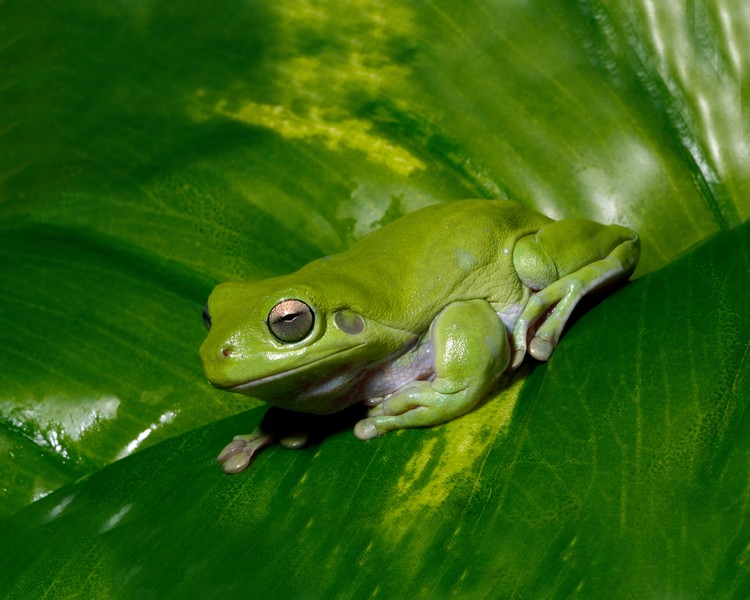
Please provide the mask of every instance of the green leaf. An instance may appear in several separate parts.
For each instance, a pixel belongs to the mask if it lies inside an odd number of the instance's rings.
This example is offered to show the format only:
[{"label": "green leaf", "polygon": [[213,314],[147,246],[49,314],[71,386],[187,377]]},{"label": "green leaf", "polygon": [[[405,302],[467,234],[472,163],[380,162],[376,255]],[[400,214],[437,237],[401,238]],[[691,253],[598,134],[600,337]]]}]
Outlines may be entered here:
[{"label": "green leaf", "polygon": [[[230,2],[124,3],[7,1],[0,6],[0,444],[0,516],[8,515],[80,476],[94,475],[5,520],[0,548],[24,553],[0,577],[0,588],[17,597],[94,588],[103,596],[159,586],[166,596],[219,596],[251,580],[258,590],[392,592],[491,590],[474,575],[486,566],[496,587],[521,596],[591,595],[622,587],[624,595],[747,596],[743,401],[747,401],[746,243],[750,214],[750,121],[746,111],[750,18],[745,2],[619,0],[418,2]],[[343,433],[297,455],[272,449],[246,477],[224,478],[210,459],[232,434],[248,430],[261,414],[212,423],[260,403],[214,390],[204,381],[198,357],[201,308],[214,282],[290,272],[313,258],[341,250],[372,229],[422,205],[466,197],[512,197],[553,217],[580,216],[628,225],[640,233],[644,244],[637,282],[574,324],[548,367],[527,367],[480,411],[436,430],[408,432],[363,445]],[[169,577],[155,552],[136,565],[131,558],[158,539],[162,517],[175,542],[158,544],[184,580]],[[661,271],[677,255],[719,231],[710,265],[687,257]],[[67,503],[70,490],[82,494],[34,537],[40,514]],[[272,550],[270,562],[248,563],[247,548],[256,538]],[[353,588],[351,573],[373,561],[392,574],[377,581],[366,568]],[[376,543],[390,531],[394,545]]]},{"label": "green leaf", "polygon": [[[258,410],[195,430],[118,462],[38,502],[0,524],[0,595],[5,598],[86,596],[129,599],[139,592],[167,598],[230,596],[249,592],[260,597],[448,597],[680,597],[739,598],[750,592],[748,560],[750,481],[746,460],[750,447],[750,323],[745,317],[750,293],[750,222],[738,230],[721,234],[662,270],[634,282],[587,313],[566,336],[548,364],[534,368],[518,397],[504,392],[468,416],[431,430],[407,430],[368,442],[357,441],[349,431],[340,432],[307,450],[268,449],[243,476],[224,476],[210,455],[235,431],[258,418]],[[698,335],[688,325],[699,317],[703,327]],[[502,383],[518,387],[522,376]],[[592,361],[592,354],[606,356],[607,361]]]}]

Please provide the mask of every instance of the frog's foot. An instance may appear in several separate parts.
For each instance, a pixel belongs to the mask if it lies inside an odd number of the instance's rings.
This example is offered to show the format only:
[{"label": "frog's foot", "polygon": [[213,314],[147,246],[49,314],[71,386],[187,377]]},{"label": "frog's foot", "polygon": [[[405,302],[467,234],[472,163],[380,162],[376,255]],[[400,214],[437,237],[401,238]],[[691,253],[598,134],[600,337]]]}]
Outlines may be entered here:
[{"label": "frog's foot", "polygon": [[638,237],[620,244],[608,255],[560,278],[532,295],[514,326],[513,337],[514,347],[512,369],[517,368],[521,363],[527,350],[536,360],[547,361],[558,342],[563,330],[575,307],[585,295],[612,282],[625,277],[631,272],[637,259]]},{"label": "frog's foot", "polygon": [[359,439],[367,440],[397,429],[430,426],[446,422],[468,412],[484,397],[508,365],[510,358],[510,349],[505,328],[490,305],[481,299],[449,304],[436,318],[429,329],[434,351],[434,379],[410,382],[369,409],[367,417],[356,424],[354,432]]},{"label": "frog's foot", "polygon": [[258,428],[253,434],[235,436],[231,442],[220,453],[216,460],[221,463],[224,471],[230,474],[238,473],[246,469],[261,450],[273,444],[277,441],[282,447],[295,450],[303,447],[308,443],[309,435],[305,432],[299,432],[277,437]]},{"label": "frog's foot", "polygon": [[385,398],[378,404],[369,409],[367,418],[361,420],[355,425],[354,432],[356,437],[363,440],[371,439],[393,430],[434,425],[445,422],[468,411],[474,403],[470,392],[464,389],[453,393],[442,393],[432,388],[432,382],[424,381],[417,381],[409,384],[397,392]]},{"label": "frog's foot", "polygon": [[216,460],[221,463],[224,472],[231,474],[240,472],[247,468],[259,451],[275,442],[277,440],[272,434],[264,432],[259,428],[251,434],[235,436],[232,441],[221,451]]},{"label": "frog's foot", "polygon": [[564,328],[574,308],[586,292],[581,281],[571,275],[561,279],[531,296],[527,305],[516,323],[513,336],[514,346],[512,369],[519,367],[527,350],[532,357],[540,361],[548,360],[557,344]]}]

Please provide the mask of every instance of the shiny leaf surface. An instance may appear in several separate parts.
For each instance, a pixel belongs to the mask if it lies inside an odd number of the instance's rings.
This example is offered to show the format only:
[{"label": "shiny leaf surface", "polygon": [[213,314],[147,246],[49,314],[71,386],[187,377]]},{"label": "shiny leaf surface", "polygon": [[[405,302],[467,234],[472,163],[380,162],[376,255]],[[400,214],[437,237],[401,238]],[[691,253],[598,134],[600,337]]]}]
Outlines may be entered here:
[{"label": "shiny leaf surface", "polygon": [[[750,218],[750,120],[742,109],[750,51],[750,11],[744,2],[579,0],[565,3],[476,0],[454,4],[291,0],[283,3],[98,3],[7,0],[0,7],[0,444],[0,515],[7,515],[83,474],[96,474],[5,521],[0,547],[23,553],[0,578],[0,589],[21,598],[89,588],[104,596],[160,586],[164,594],[217,596],[251,582],[259,591],[387,593],[412,582],[414,596],[436,590],[468,594],[492,589],[471,575],[484,567],[498,588],[543,597],[602,592],[602,581],[659,595],[745,597],[745,474],[742,464],[747,336],[738,306],[747,306],[746,228],[725,233]],[[644,239],[637,299],[628,288],[576,323],[548,367],[526,369],[478,413],[437,430],[408,432],[363,446],[342,432],[308,453],[269,452],[247,478],[222,478],[210,458],[231,434],[247,430],[248,416],[194,429],[259,404],[209,388],[197,358],[204,300],[215,281],[287,273],[313,258],[343,249],[373,228],[426,204],[466,197],[513,197],[554,217],[575,215],[632,226]],[[691,265],[692,257],[661,270],[681,252],[718,231],[722,255]],[[256,538],[273,558],[235,580],[237,561]],[[599,318],[611,303],[619,336],[603,335]],[[353,564],[362,569],[355,587],[336,587]],[[159,552],[173,558],[184,581],[166,575]],[[381,582],[365,567],[372,561],[393,574]],[[194,523],[219,523],[222,544],[208,551],[218,532]],[[652,560],[668,554],[660,585]],[[425,587],[423,580],[433,564],[442,579]],[[657,295],[649,282],[667,281],[671,287]],[[45,510],[54,517],[34,539]],[[97,469],[157,442],[142,454]],[[375,543],[390,531],[394,546]],[[616,404],[612,389],[633,403]],[[571,395],[573,404],[544,399]]]},{"label": "shiny leaf surface", "polygon": [[[116,463],[40,501],[0,524],[0,594],[7,598],[64,597],[74,594],[122,599],[147,592],[165,598],[233,596],[251,591],[261,597],[458,597],[681,597],[739,598],[750,589],[746,556],[750,532],[745,516],[750,497],[746,456],[750,450],[750,322],[745,318],[750,286],[750,223],[736,231],[724,233],[665,268],[630,285],[591,310],[566,337],[548,364],[534,369],[516,397],[523,375],[504,382],[509,388],[469,416],[430,430],[409,430],[364,443],[347,431],[334,434],[316,447],[296,452],[273,447],[243,476],[225,476],[209,453],[246,422],[258,420],[258,410],[198,429]],[[699,316],[705,326],[693,336],[685,324]],[[610,359],[589,369],[593,348]],[[670,308],[679,297],[681,311]]]}]

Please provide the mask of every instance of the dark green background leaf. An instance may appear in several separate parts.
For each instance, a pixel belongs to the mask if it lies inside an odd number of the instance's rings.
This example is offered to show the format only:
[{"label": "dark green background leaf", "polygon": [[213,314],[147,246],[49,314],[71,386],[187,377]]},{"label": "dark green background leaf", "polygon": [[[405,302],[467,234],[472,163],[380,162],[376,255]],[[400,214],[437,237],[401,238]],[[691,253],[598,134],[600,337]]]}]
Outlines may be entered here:
[{"label": "dark green background leaf", "polygon": [[[401,565],[415,552],[435,559],[448,588],[472,593],[470,569],[504,567],[500,588],[549,596],[622,584],[645,590],[661,576],[668,591],[683,596],[714,590],[718,598],[745,595],[745,480],[743,422],[747,336],[739,306],[747,305],[746,227],[725,233],[750,218],[750,120],[742,108],[750,51],[750,15],[744,2],[479,0],[459,3],[290,1],[280,3],[111,3],[8,0],[0,6],[0,434],[1,516],[93,471],[77,506],[109,498],[76,533],[85,511],[51,521],[43,530],[52,542],[42,552],[35,544],[2,583],[8,591],[41,590],[64,565],[97,562],[91,589],[153,588],[156,576],[176,597],[187,588],[164,577],[156,553],[136,565],[129,559],[159,536],[159,516],[174,511],[186,521],[167,521],[176,546],[161,549],[181,565],[175,573],[207,571],[184,579],[207,597],[236,587],[236,560],[256,538],[277,558],[246,575],[260,589],[333,590],[350,565],[380,560],[410,578],[423,563]],[[629,288],[597,308],[597,316],[611,309],[620,337],[607,336],[593,315],[575,324],[548,368],[528,368],[482,410],[434,431],[405,432],[365,446],[341,434],[308,453],[269,452],[248,477],[224,478],[209,459],[231,434],[247,429],[235,420],[195,429],[259,403],[213,390],[203,379],[196,351],[203,336],[199,312],[214,282],[288,272],[313,258],[342,249],[376,226],[423,205],[465,197],[513,197],[556,218],[575,215],[633,226],[643,237],[643,254],[637,275],[658,272],[632,287],[647,295],[660,280],[681,290],[638,299]],[[426,526],[398,534],[402,552],[363,542],[388,513],[390,526],[422,516],[420,500],[433,497],[451,508],[445,517],[427,507]],[[35,518],[54,505],[65,505],[69,488],[7,520],[2,548],[33,535]],[[710,268],[687,257],[668,275],[659,270],[681,252],[716,232],[723,232]],[[181,543],[201,552],[216,534],[191,524],[221,522],[225,543],[206,559],[176,548]],[[258,495],[238,528],[232,505],[253,482]],[[324,498],[292,496],[308,469],[310,490],[332,483]],[[363,528],[357,543],[340,539],[339,518]],[[286,530],[268,531],[273,519],[272,507],[289,519]],[[155,448],[97,472],[104,464],[158,442]],[[670,554],[666,573],[648,563],[660,552]],[[650,403],[617,404],[629,392],[648,396]],[[297,538],[313,517],[331,525]],[[291,558],[304,565],[287,583],[283,573]],[[372,517],[364,515],[364,492],[377,496]],[[659,528],[656,521],[671,502],[676,516]],[[545,402],[546,395],[566,392],[573,402]],[[483,475],[467,488],[479,456]],[[407,580],[394,576],[380,588],[390,590]],[[494,434],[479,435],[485,421],[495,423]],[[464,436],[451,452],[446,435]],[[194,481],[213,481],[197,494]],[[362,590],[374,581],[364,570]],[[73,553],[67,537],[82,545]]]}]

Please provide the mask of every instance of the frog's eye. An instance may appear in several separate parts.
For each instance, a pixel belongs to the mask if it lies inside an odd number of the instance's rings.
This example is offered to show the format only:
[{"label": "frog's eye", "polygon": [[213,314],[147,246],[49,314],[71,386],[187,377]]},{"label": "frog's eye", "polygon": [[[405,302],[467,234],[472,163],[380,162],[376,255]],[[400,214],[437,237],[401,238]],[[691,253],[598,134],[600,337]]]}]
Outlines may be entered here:
[{"label": "frog's eye", "polygon": [[210,331],[211,327],[211,316],[209,312],[208,306],[208,302],[204,306],[202,315],[204,326],[205,324],[206,329]]},{"label": "frog's eye", "polygon": [[270,331],[279,341],[290,343],[301,341],[312,331],[314,323],[314,314],[312,310],[305,302],[295,299],[288,299],[280,302],[273,307],[269,313],[267,322]]}]

